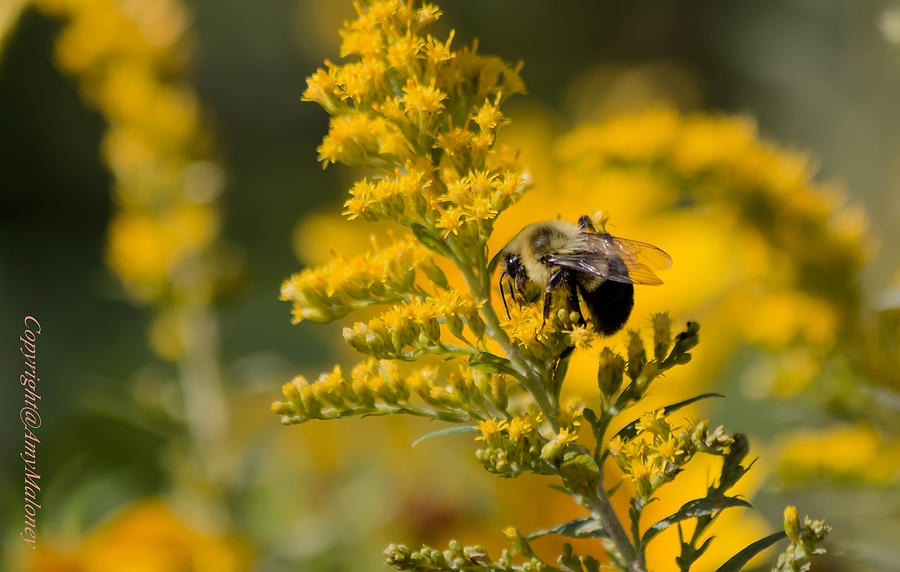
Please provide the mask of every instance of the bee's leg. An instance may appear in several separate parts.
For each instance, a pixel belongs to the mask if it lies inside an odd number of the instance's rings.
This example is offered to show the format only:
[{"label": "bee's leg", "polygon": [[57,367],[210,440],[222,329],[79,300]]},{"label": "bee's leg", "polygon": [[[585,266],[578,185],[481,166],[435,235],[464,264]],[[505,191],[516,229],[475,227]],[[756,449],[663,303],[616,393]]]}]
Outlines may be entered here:
[{"label": "bee's leg", "polygon": [[[568,301],[569,307],[577,313],[578,317],[578,325],[583,327],[586,323],[582,314],[578,293],[575,273],[568,270],[565,274],[565,282],[568,289]],[[574,352],[575,346],[571,345],[563,351],[559,358],[558,366]]]},{"label": "bee's leg", "polygon": [[542,330],[550,314],[552,303],[552,292],[562,284],[566,275],[565,269],[558,269],[551,275],[545,288],[545,291],[543,303],[543,319],[541,329]]},{"label": "bee's leg", "polygon": [[[516,274],[515,278],[510,280],[509,286],[511,295],[513,295],[513,299],[518,301],[520,307],[527,303],[526,294],[527,278],[524,272]],[[515,293],[520,295],[519,299],[516,298]]]},{"label": "bee's leg", "polygon": [[508,319],[510,319],[510,315],[505,297],[504,286],[504,278],[506,278],[507,274],[506,272],[502,272],[500,276],[498,285],[506,314]]},{"label": "bee's leg", "polygon": [[573,272],[566,272],[566,283],[568,290],[568,300],[571,309],[577,313],[578,317],[578,326],[584,326],[586,322],[582,313],[575,276]]}]

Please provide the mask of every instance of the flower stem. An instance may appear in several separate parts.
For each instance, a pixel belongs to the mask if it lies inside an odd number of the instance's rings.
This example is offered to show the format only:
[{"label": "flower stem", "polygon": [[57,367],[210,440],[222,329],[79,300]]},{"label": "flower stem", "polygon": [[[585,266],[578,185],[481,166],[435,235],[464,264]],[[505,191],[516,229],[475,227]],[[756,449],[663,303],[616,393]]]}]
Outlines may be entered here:
[{"label": "flower stem", "polygon": [[620,521],[601,482],[596,488],[596,495],[591,501],[591,507],[594,517],[600,519],[622,558],[624,564],[630,572],[646,572],[646,565],[642,556],[634,547],[630,541],[628,535]]},{"label": "flower stem", "polygon": [[481,306],[481,311],[484,319],[487,334],[500,345],[510,362],[520,375],[516,377],[534,399],[540,409],[555,431],[559,429],[558,418],[559,411],[544,388],[545,384],[535,375],[536,368],[525,359],[514,345],[500,324],[499,319],[492,305],[490,288],[486,280],[479,277],[473,269],[468,260],[460,253],[455,241],[448,240],[449,245],[453,252],[453,261],[462,274],[467,286]]}]

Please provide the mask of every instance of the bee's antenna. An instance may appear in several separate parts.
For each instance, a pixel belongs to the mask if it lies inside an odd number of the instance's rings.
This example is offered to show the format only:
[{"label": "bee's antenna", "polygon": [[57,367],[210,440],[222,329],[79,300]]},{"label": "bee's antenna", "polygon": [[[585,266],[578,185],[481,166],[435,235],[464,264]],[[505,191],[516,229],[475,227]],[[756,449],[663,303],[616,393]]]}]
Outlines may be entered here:
[{"label": "bee's antenna", "polygon": [[506,313],[508,319],[510,319],[510,315],[508,309],[507,303],[505,299],[505,295],[503,287],[503,282],[504,278],[508,275],[506,271],[501,273],[498,284],[501,296]]}]

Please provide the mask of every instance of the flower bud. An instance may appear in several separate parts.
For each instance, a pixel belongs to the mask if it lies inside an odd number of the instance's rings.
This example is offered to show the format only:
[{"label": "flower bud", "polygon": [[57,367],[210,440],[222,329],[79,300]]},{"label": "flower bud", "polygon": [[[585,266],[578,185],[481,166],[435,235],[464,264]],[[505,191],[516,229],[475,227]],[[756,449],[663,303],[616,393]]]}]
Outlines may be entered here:
[{"label": "flower bud", "polygon": [[676,336],[674,348],[672,349],[672,353],[677,354],[685,353],[694,347],[699,343],[699,324],[696,322],[687,322],[685,330]]},{"label": "flower bud", "polygon": [[541,457],[545,460],[551,463],[554,463],[561,452],[572,439],[568,429],[564,428],[552,439],[545,444],[541,451]]},{"label": "flower bud", "polygon": [[432,345],[440,341],[440,325],[437,319],[432,318],[424,321],[422,325],[422,329],[420,337],[424,336],[424,339],[429,341],[428,346]]},{"label": "flower bud", "polygon": [[356,323],[353,328],[345,327],[342,332],[345,342],[355,350],[362,353],[366,353],[367,351],[364,335],[365,324],[361,323]]},{"label": "flower bud", "polygon": [[271,411],[279,415],[285,416],[289,416],[296,415],[298,411],[296,406],[291,402],[273,402],[270,407]]},{"label": "flower bud", "polygon": [[795,506],[789,506],[784,509],[784,528],[787,535],[792,542],[800,544],[800,525],[798,512]]},{"label": "flower bud", "polygon": [[317,398],[312,388],[312,384],[306,384],[299,387],[299,399],[306,411],[309,417],[319,417],[321,414],[321,404]]},{"label": "flower bud", "polygon": [[389,379],[389,386],[391,391],[396,397],[396,401],[405,402],[410,398],[410,388],[400,377],[391,376]]},{"label": "flower bud", "polygon": [[473,310],[466,313],[465,318],[469,328],[478,339],[483,339],[485,332],[485,325],[477,310]]},{"label": "flower bud", "polygon": [[671,325],[668,312],[654,314],[652,317],[652,323],[654,338],[654,358],[660,362],[666,358],[671,342]]},{"label": "flower bud", "polygon": [[364,352],[377,357],[385,355],[386,351],[386,340],[383,339],[379,332],[372,329],[370,329],[366,332],[364,340],[365,348]]},{"label": "flower bud", "polygon": [[452,334],[458,338],[463,338],[463,332],[464,324],[461,318],[455,315],[444,315],[445,323]]},{"label": "flower bud", "polygon": [[399,569],[405,569],[411,561],[411,551],[406,545],[400,544],[390,544],[384,551],[385,558],[386,563]]},{"label": "flower bud", "polygon": [[635,478],[635,483],[638,495],[644,499],[649,499],[652,494],[652,485],[649,476],[643,475]]},{"label": "flower bud", "polygon": [[352,383],[352,388],[357,400],[364,406],[368,408],[374,407],[375,401],[373,393],[368,386],[367,381],[359,377],[354,376]]},{"label": "flower bud", "polygon": [[629,329],[628,356],[628,360],[626,372],[630,379],[635,380],[640,374],[646,362],[646,355],[643,342],[638,332]]},{"label": "flower bud", "polygon": [[822,542],[831,531],[831,527],[822,520],[812,520],[807,516],[804,520],[804,533],[802,535],[808,546],[810,553],[822,553],[825,549],[814,549],[816,543]]},{"label": "flower bud", "polygon": [[376,297],[376,298],[385,296],[387,289],[384,283],[375,281],[368,285],[368,288],[362,288],[359,295],[355,297],[361,298],[372,297]]},{"label": "flower bud", "polygon": [[503,533],[508,539],[512,545],[514,555],[518,555],[529,558],[534,554],[526,539],[513,527],[508,527],[503,530]]},{"label": "flower bud", "polygon": [[577,492],[582,495],[590,495],[594,493],[601,480],[600,471],[596,462],[592,456],[577,449],[573,448],[565,452],[559,468],[566,488]]},{"label": "flower bud", "polygon": [[638,377],[635,381],[635,388],[638,397],[646,391],[650,384],[660,373],[660,365],[656,362],[645,363]]},{"label": "flower bud", "polygon": [[444,289],[450,289],[450,286],[445,274],[435,262],[431,259],[428,259],[423,262],[419,266],[430,280],[436,285]]},{"label": "flower bud", "polygon": [[625,361],[622,356],[614,352],[607,347],[600,352],[597,378],[599,389],[604,396],[611,396],[618,392],[623,380],[623,375],[625,368]]}]

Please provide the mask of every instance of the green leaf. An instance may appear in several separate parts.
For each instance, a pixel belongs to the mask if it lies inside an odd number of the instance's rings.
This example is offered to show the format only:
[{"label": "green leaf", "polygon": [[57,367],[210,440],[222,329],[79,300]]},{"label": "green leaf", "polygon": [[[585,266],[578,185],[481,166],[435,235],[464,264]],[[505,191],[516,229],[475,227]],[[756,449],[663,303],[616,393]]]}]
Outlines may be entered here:
[{"label": "green leaf", "polygon": [[607,495],[608,497],[612,497],[617,491],[623,483],[625,479],[622,479],[612,487],[611,488],[607,490]]},{"label": "green leaf", "polygon": [[703,542],[700,546],[693,550],[692,555],[694,561],[703,555],[709,547],[716,536],[708,536]]},{"label": "green leaf", "polygon": [[608,534],[600,522],[594,518],[589,516],[583,517],[561,524],[549,529],[536,531],[529,534],[526,538],[530,540],[549,534],[554,534],[574,538],[608,538]]},{"label": "green leaf", "polygon": [[416,447],[419,443],[432,438],[441,437],[454,434],[467,433],[478,433],[479,431],[475,426],[457,426],[438,430],[424,435],[415,440],[411,445],[411,447]]},{"label": "green leaf", "polygon": [[559,360],[553,373],[552,386],[557,393],[562,385],[567,373],[569,365],[571,354],[570,355]]},{"label": "green leaf", "polygon": [[732,557],[720,567],[715,572],[738,572],[756,555],[777,542],[788,537],[784,531],[780,531],[770,535],[751,544]]},{"label": "green leaf", "polygon": [[723,492],[731,487],[751,468],[755,461],[751,462],[748,466],[744,467],[741,463],[749,451],[749,443],[746,435],[737,432],[733,437],[734,441],[730,447],[730,452],[724,457],[718,489]]},{"label": "green leaf", "polygon": [[411,223],[410,228],[418,241],[428,248],[442,255],[448,255],[450,250],[446,243],[436,233],[419,223]]},{"label": "green leaf", "polygon": [[[716,393],[706,393],[664,407],[664,414],[668,415],[686,406],[698,401],[713,397],[717,397],[724,398],[724,395]],[[639,418],[634,420],[617,432],[615,436],[627,440],[635,437],[637,433],[636,425],[640,420]]]},{"label": "green leaf", "polygon": [[585,572],[600,572],[600,563],[594,558],[590,556],[586,556],[583,560],[583,564]]},{"label": "green leaf", "polygon": [[748,502],[735,497],[716,496],[692,500],[685,504],[675,513],[659,521],[648,529],[643,535],[642,544],[646,544],[660,532],[672,525],[683,520],[709,515],[727,508],[736,507],[753,507]]},{"label": "green leaf", "polygon": [[503,373],[511,375],[517,374],[510,361],[506,359],[487,352],[482,352],[469,358],[468,362],[470,366],[492,373]]}]

